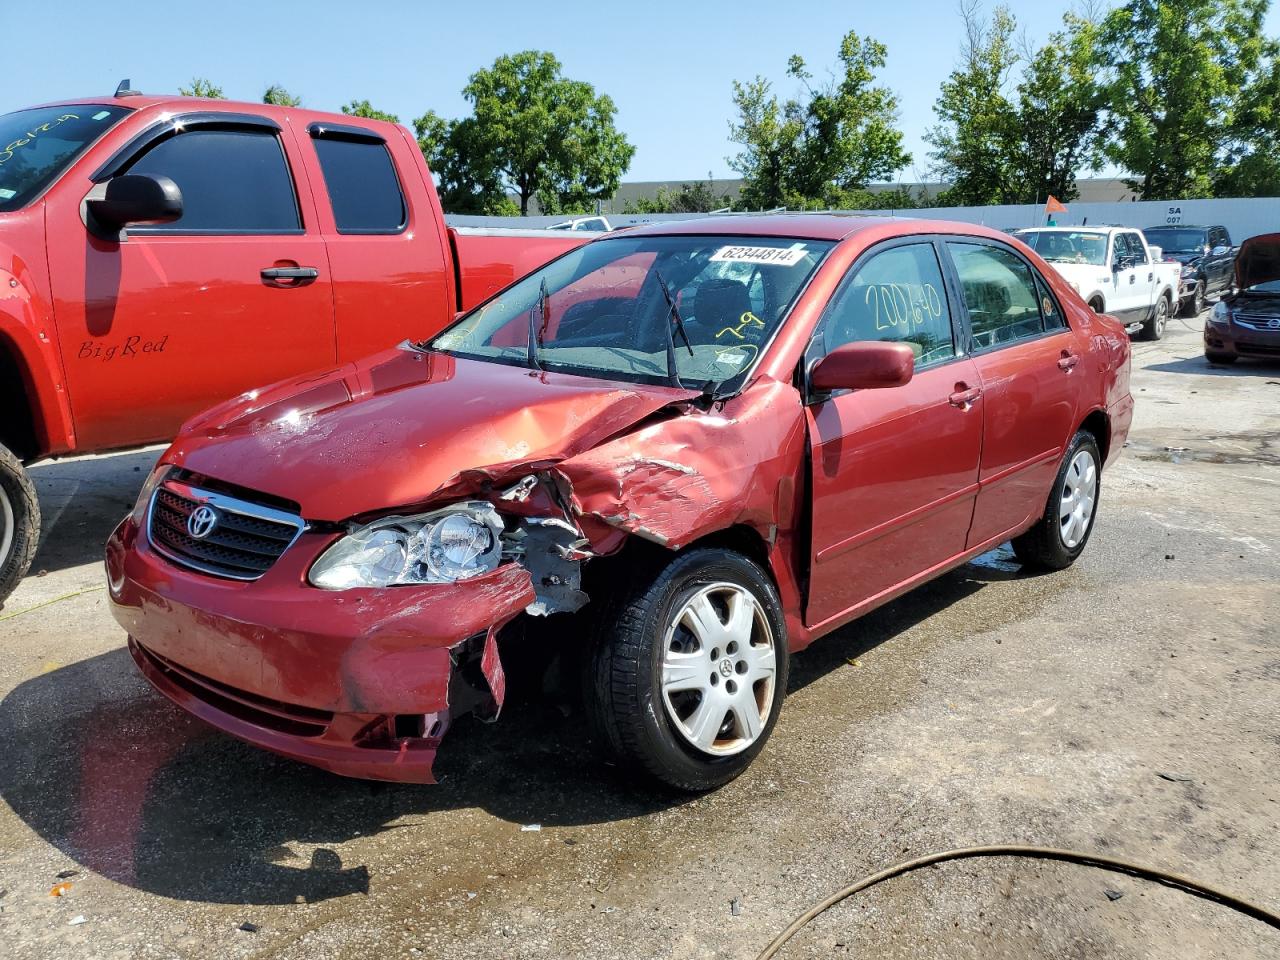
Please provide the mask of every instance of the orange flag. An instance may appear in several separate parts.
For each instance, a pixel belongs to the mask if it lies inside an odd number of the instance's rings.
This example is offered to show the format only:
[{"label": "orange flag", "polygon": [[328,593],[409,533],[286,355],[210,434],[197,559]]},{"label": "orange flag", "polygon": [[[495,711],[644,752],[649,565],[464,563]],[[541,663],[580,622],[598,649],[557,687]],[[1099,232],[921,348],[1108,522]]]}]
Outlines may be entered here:
[{"label": "orange flag", "polygon": [[1068,213],[1068,207],[1062,203],[1053,196],[1049,195],[1045,208],[1045,214],[1058,213]]}]

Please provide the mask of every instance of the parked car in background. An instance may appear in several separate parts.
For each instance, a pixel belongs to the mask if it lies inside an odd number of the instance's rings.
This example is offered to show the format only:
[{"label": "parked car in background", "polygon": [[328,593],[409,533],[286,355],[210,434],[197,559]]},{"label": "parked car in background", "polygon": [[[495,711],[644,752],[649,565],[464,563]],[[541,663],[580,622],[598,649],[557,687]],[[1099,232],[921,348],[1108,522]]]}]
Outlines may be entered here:
[{"label": "parked car in background", "polygon": [[1249,238],[1241,244],[1233,269],[1233,283],[1237,292],[1225,295],[1214,307],[1204,326],[1204,349],[1206,358],[1212,362],[1229,364],[1241,357],[1280,360],[1280,232]]},{"label": "parked car in background", "polygon": [[1148,242],[1161,248],[1166,259],[1177,261],[1181,266],[1179,304],[1193,315],[1198,315],[1204,308],[1207,296],[1230,293],[1234,280],[1234,264],[1237,251],[1232,245],[1229,233],[1224,226],[1177,226],[1148,227],[1144,232]]},{"label": "parked car in background", "polygon": [[1162,339],[1169,316],[1178,300],[1181,283],[1178,264],[1163,262],[1160,248],[1149,246],[1141,231],[1118,227],[1047,227],[1018,230],[1015,235],[1042,256],[1096,312],[1112,315],[1122,322],[1130,333],[1140,333],[1144,340]]},{"label": "parked car in background", "polygon": [[583,216],[564,221],[545,228],[550,230],[580,232],[590,232],[595,233],[610,232],[613,228],[609,220],[603,216]]},{"label": "parked car in background", "polygon": [[39,526],[37,500],[23,465],[40,458],[134,446],[169,439],[190,414],[239,392],[314,368],[332,367],[409,338],[422,339],[512,280],[588,238],[577,236],[446,229],[432,179],[412,134],[391,123],[257,103],[121,95],[37,107],[0,116],[0,553],[0,603],[23,575],[36,548]]},{"label": "parked car in background", "polygon": [[1028,247],[991,229],[961,223],[809,215],[708,219],[639,227],[586,244],[532,273],[432,338],[232,400],[193,419],[165,454],[105,551],[110,603],[140,670],[162,693],[205,721],[261,747],[350,776],[426,783],[449,721],[476,708],[491,716],[503,703],[507,681],[534,652],[580,656],[589,729],[623,768],[689,791],[712,789],[742,772],[763,747],[782,708],[790,652],[1008,539],[1025,565],[1061,570],[1082,554],[1097,517],[1101,469],[1121,452],[1132,417],[1129,340],[1116,320],[1096,313]]}]

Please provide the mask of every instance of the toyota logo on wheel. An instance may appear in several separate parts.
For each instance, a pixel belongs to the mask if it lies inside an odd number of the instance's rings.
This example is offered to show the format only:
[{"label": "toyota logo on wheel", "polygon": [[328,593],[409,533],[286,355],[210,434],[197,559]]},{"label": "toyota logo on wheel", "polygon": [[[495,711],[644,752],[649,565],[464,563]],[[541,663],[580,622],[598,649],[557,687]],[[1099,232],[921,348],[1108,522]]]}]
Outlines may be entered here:
[{"label": "toyota logo on wheel", "polygon": [[200,540],[206,538],[216,529],[220,519],[218,512],[212,507],[208,505],[201,505],[190,514],[186,524],[188,532],[193,539]]}]

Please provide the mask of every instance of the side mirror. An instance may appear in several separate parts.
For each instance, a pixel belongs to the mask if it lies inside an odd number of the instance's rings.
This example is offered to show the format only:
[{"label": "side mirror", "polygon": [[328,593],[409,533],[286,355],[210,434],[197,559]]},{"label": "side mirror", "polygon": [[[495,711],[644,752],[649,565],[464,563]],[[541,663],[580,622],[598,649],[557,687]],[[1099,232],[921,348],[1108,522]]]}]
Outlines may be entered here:
[{"label": "side mirror", "polygon": [[102,197],[85,200],[88,210],[99,224],[111,229],[119,230],[131,224],[176,221],[183,214],[183,200],[180,188],[169,177],[146,175],[122,175],[107,182]]},{"label": "side mirror", "polygon": [[1231,248],[1227,246],[1217,246],[1211,251],[1211,255],[1215,257],[1220,257],[1225,256],[1231,252]]},{"label": "side mirror", "polygon": [[910,345],[903,343],[879,342],[855,342],[838,347],[814,363],[810,370],[809,379],[810,386],[814,391],[822,393],[843,389],[869,389],[902,386],[911,381],[914,371],[914,353]]},{"label": "side mirror", "polygon": [[1163,247],[1148,245],[1148,252],[1151,262],[1156,263],[1163,261]]}]

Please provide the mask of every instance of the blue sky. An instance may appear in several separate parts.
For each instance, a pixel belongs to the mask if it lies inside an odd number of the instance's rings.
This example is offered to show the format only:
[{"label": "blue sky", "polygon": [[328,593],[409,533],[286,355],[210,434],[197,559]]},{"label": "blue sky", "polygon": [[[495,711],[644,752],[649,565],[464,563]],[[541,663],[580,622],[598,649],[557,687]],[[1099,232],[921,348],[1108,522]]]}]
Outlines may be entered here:
[{"label": "blue sky", "polygon": [[[796,88],[784,75],[787,57],[799,52],[820,78],[834,61],[839,39],[850,28],[886,43],[890,55],[882,79],[900,95],[900,124],[915,162],[901,177],[924,176],[930,163],[922,137],[934,120],[932,109],[941,82],[958,61],[960,23],[955,0],[895,0],[891,2],[738,1],[731,3],[656,0],[607,5],[600,2],[339,2],[316,0],[306,3],[224,0],[207,3],[134,1],[120,6],[65,0],[33,4],[1,0],[13,67],[0,86],[0,112],[44,101],[110,92],[123,76],[144,92],[174,92],[194,75],[208,77],[235,99],[258,99],[269,84],[281,83],[315,109],[335,110],[346,101],[365,98],[407,123],[430,107],[449,117],[465,112],[460,92],[471,72],[505,52],[536,48],[553,51],[564,64],[566,76],[591,82],[618,103],[618,123],[638,149],[626,180],[645,180],[732,176],[725,159],[735,148],[727,139],[732,81],[764,74],[785,94]],[[1037,42],[1058,26],[1071,0],[1016,1],[1009,4],[1030,38]],[[1269,14],[1270,32],[1280,34],[1280,13]]]}]

